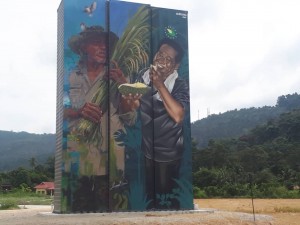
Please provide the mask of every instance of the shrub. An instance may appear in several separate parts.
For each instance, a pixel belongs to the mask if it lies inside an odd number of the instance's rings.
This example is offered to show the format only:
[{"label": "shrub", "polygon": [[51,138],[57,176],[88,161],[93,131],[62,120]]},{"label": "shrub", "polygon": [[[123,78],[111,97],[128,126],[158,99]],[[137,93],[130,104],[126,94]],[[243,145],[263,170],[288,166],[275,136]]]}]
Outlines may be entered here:
[{"label": "shrub", "polygon": [[0,210],[16,209],[19,209],[19,206],[15,203],[17,202],[7,200],[7,201],[0,202]]},{"label": "shrub", "polygon": [[205,192],[206,191],[204,191],[199,188],[194,186],[193,189],[194,198],[198,199],[203,198],[207,198],[207,196]]},{"label": "shrub", "polygon": [[224,194],[222,190],[223,189],[220,189],[216,186],[207,186],[209,187],[205,187],[204,190],[207,196],[210,197],[219,197],[224,196]]},{"label": "shrub", "polygon": [[224,192],[225,193],[225,197],[236,197],[247,196],[249,193],[249,189],[248,185],[238,184],[226,184],[222,189]]},{"label": "shrub", "polygon": [[298,190],[291,190],[290,192],[289,190],[286,197],[289,198],[294,198],[292,199],[300,198],[300,191]]}]

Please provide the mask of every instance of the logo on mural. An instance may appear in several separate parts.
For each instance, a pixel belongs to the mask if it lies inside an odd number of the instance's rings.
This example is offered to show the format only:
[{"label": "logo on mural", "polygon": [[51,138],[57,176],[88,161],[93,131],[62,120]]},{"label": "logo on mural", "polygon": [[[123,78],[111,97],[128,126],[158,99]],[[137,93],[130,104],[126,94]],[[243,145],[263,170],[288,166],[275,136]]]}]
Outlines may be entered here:
[{"label": "logo on mural", "polygon": [[166,37],[172,39],[176,39],[177,37],[177,32],[175,28],[171,26],[168,26],[164,28]]},{"label": "logo on mural", "polygon": [[177,16],[181,16],[183,18],[187,18],[187,13],[177,12],[176,14]]}]

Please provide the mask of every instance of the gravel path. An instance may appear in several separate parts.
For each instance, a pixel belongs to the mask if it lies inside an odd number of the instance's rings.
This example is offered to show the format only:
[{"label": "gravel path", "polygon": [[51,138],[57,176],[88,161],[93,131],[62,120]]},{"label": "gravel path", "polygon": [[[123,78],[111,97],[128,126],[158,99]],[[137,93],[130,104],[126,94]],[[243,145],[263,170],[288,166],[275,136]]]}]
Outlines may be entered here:
[{"label": "gravel path", "polygon": [[28,206],[23,207],[23,205],[20,210],[6,210],[0,211],[0,225],[129,225],[133,224],[144,225],[157,225],[161,224],[174,225],[180,225],[184,224],[191,225],[196,225],[200,224],[207,225],[222,225],[226,224],[237,225],[274,225],[272,217],[267,215],[256,215],[255,222],[252,214],[244,213],[219,211],[211,209],[202,209],[197,212],[166,212],[144,212],[132,213],[134,212],[126,213],[101,213],[79,214],[55,214],[51,213],[52,209],[51,206]]}]

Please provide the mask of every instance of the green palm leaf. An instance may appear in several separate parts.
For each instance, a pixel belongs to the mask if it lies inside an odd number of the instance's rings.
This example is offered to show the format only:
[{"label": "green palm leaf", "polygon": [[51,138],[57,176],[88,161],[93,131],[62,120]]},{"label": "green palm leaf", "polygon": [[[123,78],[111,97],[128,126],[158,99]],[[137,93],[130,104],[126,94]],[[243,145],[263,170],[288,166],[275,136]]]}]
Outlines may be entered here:
[{"label": "green palm leaf", "polygon": [[[147,65],[149,60],[150,42],[151,29],[150,25],[149,6],[142,6],[130,20],[124,32],[117,43],[111,58],[111,60],[115,61],[126,77],[130,79],[135,74]],[[117,87],[118,87],[117,83],[113,81],[103,80],[99,80],[97,84],[95,84],[97,88],[94,95],[87,100],[100,106],[104,114],[108,108],[108,92],[109,90],[112,97],[117,95],[118,91]],[[92,143],[97,145],[101,145],[102,138],[100,126],[97,124],[82,118],[79,123],[78,130],[81,135],[87,143]]]}]

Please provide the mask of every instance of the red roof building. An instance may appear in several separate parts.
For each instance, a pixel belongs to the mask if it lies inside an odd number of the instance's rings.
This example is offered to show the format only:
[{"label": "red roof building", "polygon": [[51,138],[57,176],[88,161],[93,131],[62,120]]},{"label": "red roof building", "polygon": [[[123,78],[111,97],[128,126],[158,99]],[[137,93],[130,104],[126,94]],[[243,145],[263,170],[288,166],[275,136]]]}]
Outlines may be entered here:
[{"label": "red roof building", "polygon": [[36,190],[36,193],[45,194],[51,195],[52,196],[54,192],[54,182],[43,182],[33,188],[37,189]]}]

